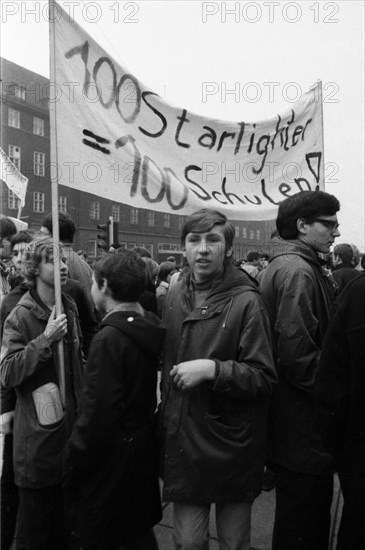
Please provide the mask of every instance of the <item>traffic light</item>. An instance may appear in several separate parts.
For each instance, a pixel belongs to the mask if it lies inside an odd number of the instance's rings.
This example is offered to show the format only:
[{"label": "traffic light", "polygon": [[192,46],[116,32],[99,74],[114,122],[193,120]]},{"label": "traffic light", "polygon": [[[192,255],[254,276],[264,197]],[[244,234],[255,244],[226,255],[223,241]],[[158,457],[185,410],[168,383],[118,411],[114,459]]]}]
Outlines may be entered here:
[{"label": "traffic light", "polygon": [[106,224],[100,224],[96,227],[105,233],[98,234],[97,237],[102,242],[98,242],[98,247],[103,249],[108,252],[111,248],[115,250],[120,247],[118,231],[119,231],[119,226],[118,222],[114,221],[113,217],[110,215]]},{"label": "traffic light", "polygon": [[112,235],[113,227],[113,219],[110,215],[106,224],[101,224],[97,225],[97,228],[104,232],[99,234],[98,233],[97,237],[102,242],[98,242],[98,248],[101,248],[105,250],[105,251],[109,251],[113,241],[113,233]]},{"label": "traffic light", "polygon": [[111,237],[110,245],[113,249],[117,249],[120,247],[119,240],[119,233],[118,235],[119,229],[119,224],[112,218],[110,218],[111,222],[110,231],[110,239]]}]

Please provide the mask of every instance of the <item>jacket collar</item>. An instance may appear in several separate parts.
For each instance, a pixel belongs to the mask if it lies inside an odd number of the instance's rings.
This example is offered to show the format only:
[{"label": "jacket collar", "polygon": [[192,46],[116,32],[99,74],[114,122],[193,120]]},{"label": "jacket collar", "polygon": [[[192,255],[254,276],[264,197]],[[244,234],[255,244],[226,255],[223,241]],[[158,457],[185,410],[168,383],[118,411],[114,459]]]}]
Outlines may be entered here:
[{"label": "jacket collar", "polygon": [[316,265],[321,266],[317,252],[307,244],[298,239],[290,240],[286,240],[274,238],[271,244],[273,248],[273,252],[271,261],[280,256],[295,255],[302,257],[305,260],[311,263]]},{"label": "jacket collar", "polygon": [[355,269],[353,265],[349,262],[342,262],[342,263],[335,266],[332,270],[333,271],[337,271],[344,268],[349,269]]},{"label": "jacket collar", "polygon": [[[43,320],[48,321],[49,315],[44,308],[40,305],[41,300],[37,294],[39,302],[30,294],[32,293],[28,290],[22,297],[17,304],[29,309],[33,313],[36,318]],[[72,310],[75,314],[77,311],[76,306],[71,298],[65,294],[62,294],[62,301],[64,306],[66,310]],[[35,293],[35,289],[33,292]]]},{"label": "jacket collar", "polygon": [[[235,295],[244,291],[250,291],[259,292],[259,291],[256,285],[246,273],[231,264],[227,264],[223,273],[214,281],[206,299],[210,306],[219,304],[229,299]],[[189,267],[182,273],[181,286],[182,295],[192,304],[193,302],[190,297],[193,290],[191,283],[191,271]]]}]

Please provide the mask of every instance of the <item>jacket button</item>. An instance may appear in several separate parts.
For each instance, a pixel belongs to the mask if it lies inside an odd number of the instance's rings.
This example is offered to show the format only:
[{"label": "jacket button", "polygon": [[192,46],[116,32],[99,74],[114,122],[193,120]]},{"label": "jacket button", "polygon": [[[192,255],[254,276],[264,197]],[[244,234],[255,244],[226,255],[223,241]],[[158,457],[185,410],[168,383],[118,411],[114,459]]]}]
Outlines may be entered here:
[{"label": "jacket button", "polygon": [[206,310],[204,308],[202,311],[202,315],[205,315],[206,314]]}]

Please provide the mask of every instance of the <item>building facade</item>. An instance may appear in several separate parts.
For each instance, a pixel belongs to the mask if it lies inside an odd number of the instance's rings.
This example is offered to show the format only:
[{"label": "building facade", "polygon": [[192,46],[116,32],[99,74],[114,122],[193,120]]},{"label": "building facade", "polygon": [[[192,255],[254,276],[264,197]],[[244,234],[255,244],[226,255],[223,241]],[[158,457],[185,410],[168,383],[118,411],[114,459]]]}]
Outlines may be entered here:
[{"label": "building facade", "polygon": [[[51,212],[50,133],[49,101],[50,83],[48,79],[0,57],[1,69],[1,147],[12,161],[29,180],[25,204],[21,212],[21,219],[27,222],[31,231],[39,230],[43,217]],[[179,237],[185,217],[169,213],[163,213],[145,209],[139,209],[60,185],[58,193],[59,210],[69,214],[75,222],[77,229],[74,245],[75,250],[82,249],[86,250],[91,260],[99,254],[97,243],[99,231],[97,225],[106,223],[110,215],[119,223],[119,243],[125,247],[143,246],[149,250],[156,261],[161,262],[172,254],[180,261],[182,254]],[[264,251],[274,227],[274,221],[237,221],[231,220],[235,228],[235,259],[245,257],[250,250]],[[1,214],[8,216],[17,217],[19,206],[17,198],[1,180],[0,195]]]}]

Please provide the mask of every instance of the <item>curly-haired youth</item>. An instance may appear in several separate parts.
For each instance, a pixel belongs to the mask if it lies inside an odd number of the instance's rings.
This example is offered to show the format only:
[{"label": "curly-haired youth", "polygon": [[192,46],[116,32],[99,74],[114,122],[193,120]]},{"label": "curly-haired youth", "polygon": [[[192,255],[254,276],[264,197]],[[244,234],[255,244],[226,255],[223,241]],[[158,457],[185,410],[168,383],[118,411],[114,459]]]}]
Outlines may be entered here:
[{"label": "curly-haired youth", "polygon": [[[41,238],[34,239],[30,244],[30,247],[26,254],[26,258],[24,270],[24,276],[29,286],[35,286],[37,275],[37,269],[44,258],[46,262],[54,262],[54,242],[52,238]],[[58,246],[60,257],[62,257],[63,248],[60,243]]]}]

